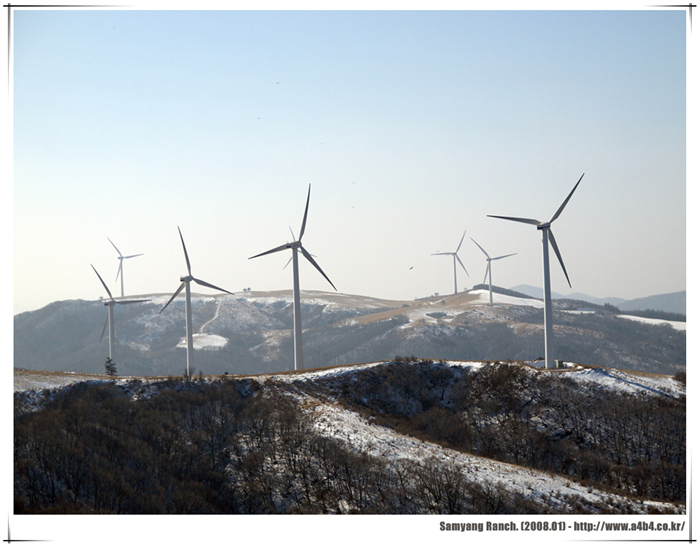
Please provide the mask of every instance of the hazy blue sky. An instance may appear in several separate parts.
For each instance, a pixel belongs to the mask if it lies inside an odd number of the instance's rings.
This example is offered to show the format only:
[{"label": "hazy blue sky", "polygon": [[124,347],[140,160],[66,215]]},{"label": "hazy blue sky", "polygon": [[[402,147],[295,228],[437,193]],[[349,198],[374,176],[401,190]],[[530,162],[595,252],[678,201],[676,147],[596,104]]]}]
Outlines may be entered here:
[{"label": "hazy blue sky", "polygon": [[[493,265],[493,282],[499,286],[542,285],[541,241],[534,227],[488,218],[489,214],[549,219],[584,171],[584,179],[554,229],[573,287],[569,289],[559,265],[552,263],[552,290],[631,298],[686,289],[686,10],[649,9],[645,11],[334,11],[56,11],[15,9],[14,14],[14,290],[16,313],[68,298],[96,299],[104,293],[89,264],[93,264],[118,295],[116,254],[108,237],[126,254],[146,253],[126,262],[126,294],[174,292],[186,268],[176,227],[182,230],[196,276],[232,291],[290,289],[293,281],[287,253],[247,260],[254,255],[291,240],[289,225],[298,236],[308,185],[313,185],[304,243],[340,292],[406,300],[454,290],[451,258],[430,253],[454,250],[466,229],[460,256],[471,275],[458,274],[460,290],[482,282],[486,264],[472,237],[493,255],[519,254]],[[301,267],[301,289],[333,290],[305,261]]]}]

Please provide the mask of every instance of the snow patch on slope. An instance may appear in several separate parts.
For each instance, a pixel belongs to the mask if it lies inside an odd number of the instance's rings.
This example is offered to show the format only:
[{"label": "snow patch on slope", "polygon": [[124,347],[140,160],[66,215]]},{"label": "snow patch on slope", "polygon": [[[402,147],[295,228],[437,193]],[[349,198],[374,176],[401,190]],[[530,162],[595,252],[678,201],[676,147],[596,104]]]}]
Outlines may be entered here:
[{"label": "snow patch on slope", "polygon": [[[544,307],[543,301],[535,299],[515,297],[493,292],[493,299],[494,305],[506,305],[529,306],[541,309]],[[489,304],[489,291],[484,289],[480,289],[471,291],[469,291],[479,297],[475,300],[471,302],[474,304]]]},{"label": "snow patch on slope", "polygon": [[[568,478],[467,454],[416,439],[396,432],[386,427],[372,424],[355,412],[334,405],[320,404],[314,410],[314,427],[321,434],[341,442],[353,450],[392,461],[407,460],[422,464],[432,460],[460,466],[469,479],[482,484],[487,483],[501,486],[535,500],[548,500],[556,510],[566,510],[569,504],[567,497],[572,496],[582,498],[587,502],[598,506],[613,503],[626,503],[629,499],[582,485]],[[672,510],[672,504],[661,504]]]},{"label": "snow patch on slope", "polygon": [[[197,350],[218,350],[224,348],[228,343],[228,339],[220,335],[200,333],[193,334],[193,348]],[[187,343],[186,338],[183,338],[177,345],[178,348],[187,348]]]},{"label": "snow patch on slope", "polygon": [[682,331],[686,331],[686,322],[678,321],[673,321],[660,319],[650,318],[628,315],[618,315],[617,317],[644,323],[658,325],[663,324],[667,324],[677,330]]},{"label": "snow patch on slope", "polygon": [[569,377],[580,383],[591,382],[607,389],[616,390],[636,394],[645,393],[659,395],[668,395],[674,397],[678,397],[685,394],[685,386],[671,378],[667,376],[654,376],[633,374],[614,369],[576,367],[576,369],[568,373]]}]

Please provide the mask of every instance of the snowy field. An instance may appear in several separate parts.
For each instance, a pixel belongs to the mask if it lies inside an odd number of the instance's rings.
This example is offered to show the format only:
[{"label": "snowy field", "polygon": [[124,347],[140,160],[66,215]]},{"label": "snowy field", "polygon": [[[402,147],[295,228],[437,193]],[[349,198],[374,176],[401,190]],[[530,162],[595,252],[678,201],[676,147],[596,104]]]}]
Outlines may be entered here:
[{"label": "snowy field", "polygon": [[658,319],[635,316],[629,315],[618,315],[617,317],[634,321],[642,322],[643,323],[659,325],[660,324],[667,324],[671,326],[676,330],[685,331],[686,329],[686,323],[679,321],[673,321]]},{"label": "snowy field", "polygon": [[[219,335],[202,333],[195,333],[193,336],[193,348],[197,350],[217,350],[225,347],[228,343],[228,339]],[[187,342],[186,338],[182,338],[176,347],[181,348],[187,348]]]},{"label": "snowy field", "polygon": [[82,381],[103,381],[108,378],[103,375],[80,373],[42,371],[14,370],[14,392],[23,391],[53,389],[58,388]]}]

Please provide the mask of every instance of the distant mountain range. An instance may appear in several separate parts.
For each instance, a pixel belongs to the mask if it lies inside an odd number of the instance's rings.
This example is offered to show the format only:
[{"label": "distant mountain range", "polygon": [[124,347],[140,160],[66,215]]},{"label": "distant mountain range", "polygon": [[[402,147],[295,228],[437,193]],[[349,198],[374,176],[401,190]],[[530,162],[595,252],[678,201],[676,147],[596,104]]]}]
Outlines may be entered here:
[{"label": "distant mountain range", "polygon": [[[534,361],[544,355],[542,302],[509,290],[494,294],[494,307],[488,305],[488,290],[479,289],[448,296],[435,296],[409,301],[391,301],[361,296],[302,290],[305,364],[309,368],[384,360],[404,355],[435,359]],[[196,369],[206,374],[249,374],[284,371],[293,368],[291,291],[247,292],[242,295],[192,296]],[[621,317],[613,311],[592,303],[593,312],[582,311],[581,303],[555,299],[554,308],[556,358],[586,364],[657,373],[673,374],[685,368],[686,337],[681,323],[647,324]],[[103,373],[108,350],[107,336],[99,343],[107,312],[102,301],[71,300],[53,303],[41,309],[19,314],[14,318],[14,365],[18,369]],[[182,375],[185,369],[185,308],[183,299],[176,299],[163,313],[159,313],[170,294],[144,295],[150,302],[115,307],[116,366],[119,375]]]},{"label": "distant mountain range", "polygon": [[[566,295],[554,292],[552,294],[553,299],[560,299],[580,300],[599,305],[609,304],[618,308],[622,311],[647,310],[648,309],[681,314],[686,315],[686,291],[669,293],[628,300],[616,297],[598,298],[583,293],[577,292]],[[537,287],[521,284],[510,289],[535,298],[543,299],[543,290]]]}]

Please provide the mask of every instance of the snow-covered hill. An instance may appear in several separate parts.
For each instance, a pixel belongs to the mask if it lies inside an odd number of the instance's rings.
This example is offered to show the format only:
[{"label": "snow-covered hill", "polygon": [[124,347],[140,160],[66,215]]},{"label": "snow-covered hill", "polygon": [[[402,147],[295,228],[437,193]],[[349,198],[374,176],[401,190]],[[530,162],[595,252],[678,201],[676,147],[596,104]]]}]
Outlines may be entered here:
[{"label": "snow-covered hill", "polygon": [[[606,506],[609,510],[629,504],[630,498],[586,486],[562,476],[459,452],[434,443],[421,441],[386,427],[377,425],[355,412],[332,403],[319,401],[315,409],[315,428],[322,434],[341,441],[356,450],[375,456],[391,460],[407,459],[422,464],[431,461],[448,462],[462,467],[472,480],[484,484],[497,485],[532,499],[545,500],[554,512],[577,512],[575,503],[597,507]],[[585,389],[609,389],[638,394],[645,393],[664,393],[679,397],[683,391],[678,383],[668,378],[644,378],[596,369],[584,369],[576,367],[569,375]],[[683,512],[684,508],[646,500],[634,500],[630,507],[634,512],[645,513],[651,509]],[[484,363],[447,363],[454,366],[481,367]],[[346,370],[334,370],[331,374],[345,374]]]},{"label": "snow-covered hill", "polygon": [[[494,293],[494,306],[489,306],[487,290],[472,290],[457,294],[406,301],[393,301],[335,293],[302,291],[302,315],[306,364],[315,367],[389,359],[399,355],[415,355],[441,359],[495,359],[534,360],[543,355],[542,301]],[[196,369],[208,373],[256,373],[288,370],[293,366],[291,291],[214,296],[192,295]],[[685,366],[685,332],[668,335],[662,327],[631,322],[599,308],[584,313],[564,301],[555,303],[555,329],[557,358],[590,364],[673,374]],[[99,341],[106,315],[102,302],[66,301],[15,316],[15,366],[21,368],[96,373],[103,372],[108,340]],[[185,312],[183,299],[176,299],[163,313],[159,313],[170,295],[139,295],[151,301],[115,308],[116,362],[119,374],[156,375],[181,374],[185,367]]]},{"label": "snow-covered hill", "polygon": [[[257,382],[258,389],[249,384],[244,390],[259,389],[274,399],[291,397],[311,419],[312,428],[319,436],[330,439],[351,451],[394,465],[412,465],[427,469],[441,465],[460,470],[464,477],[493,491],[508,492],[544,511],[562,514],[587,512],[598,513],[683,513],[686,506],[620,493],[583,483],[564,475],[475,455],[410,435],[378,422],[379,417],[370,403],[357,407],[341,394],[350,386],[359,393],[372,388],[373,379],[401,369],[400,364],[379,362],[360,365],[334,367],[289,373],[237,378],[203,377],[198,381],[205,384],[230,381]],[[454,379],[453,383],[433,386],[434,394],[442,391],[441,404],[448,409],[459,396],[459,385],[477,380],[476,374],[501,365],[512,369],[525,379],[529,376],[541,383],[544,374],[560,382],[566,380],[573,391],[583,397],[604,401],[607,393],[614,397],[665,398],[671,401],[684,401],[685,386],[671,377],[626,372],[567,363],[565,370],[543,371],[521,363],[499,365],[495,363],[454,361],[431,364],[412,361],[403,366],[449,371]],[[164,390],[173,389],[173,382],[155,378],[111,378],[30,371],[15,371],[16,404],[19,412],[34,411],[54,396],[42,391],[46,389],[57,395],[63,387],[80,382],[115,384],[119,386],[135,401],[155,398]],[[548,417],[544,400],[526,412],[535,412],[529,419],[549,435],[561,435]],[[382,405],[387,408],[400,401],[403,396],[384,391]],[[521,389],[536,397],[535,384],[526,382]],[[579,419],[590,419],[583,413]]]}]

